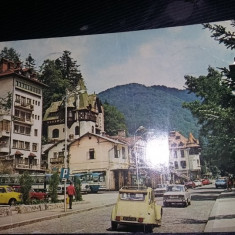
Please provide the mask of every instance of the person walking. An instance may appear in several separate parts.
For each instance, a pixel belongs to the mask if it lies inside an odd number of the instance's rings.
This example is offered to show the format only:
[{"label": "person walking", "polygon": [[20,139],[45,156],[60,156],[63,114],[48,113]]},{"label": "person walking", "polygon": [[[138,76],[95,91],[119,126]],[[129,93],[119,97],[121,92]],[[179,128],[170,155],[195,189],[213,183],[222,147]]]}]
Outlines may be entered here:
[{"label": "person walking", "polygon": [[72,209],[72,206],[73,196],[76,194],[75,187],[74,187],[72,182],[70,182],[70,184],[67,188],[67,193],[69,197],[69,209]]}]

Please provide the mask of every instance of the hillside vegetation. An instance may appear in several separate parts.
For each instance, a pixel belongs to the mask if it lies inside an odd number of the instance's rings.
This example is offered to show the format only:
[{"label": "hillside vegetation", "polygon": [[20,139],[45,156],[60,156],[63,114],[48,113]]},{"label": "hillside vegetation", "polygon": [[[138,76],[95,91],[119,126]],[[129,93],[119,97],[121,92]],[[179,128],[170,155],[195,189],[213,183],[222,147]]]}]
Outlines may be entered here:
[{"label": "hillside vegetation", "polygon": [[124,114],[129,134],[133,134],[139,126],[143,126],[148,129],[154,129],[159,132],[164,131],[168,132],[172,130],[177,130],[187,137],[190,131],[196,137],[198,137],[199,128],[196,121],[193,117],[190,111],[182,107],[182,102],[189,102],[195,100],[196,98],[194,94],[188,94],[186,90],[179,90],[175,88],[170,88],[163,86],[152,86],[148,87],[140,84],[133,83],[131,84],[117,86],[106,90],[98,94],[99,97],[103,103],[106,102],[115,107]]}]

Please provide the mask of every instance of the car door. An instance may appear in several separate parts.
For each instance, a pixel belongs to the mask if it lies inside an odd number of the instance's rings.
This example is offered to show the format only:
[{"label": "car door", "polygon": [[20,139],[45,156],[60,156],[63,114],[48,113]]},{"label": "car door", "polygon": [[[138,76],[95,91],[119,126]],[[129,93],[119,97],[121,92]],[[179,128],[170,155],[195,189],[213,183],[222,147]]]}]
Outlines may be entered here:
[{"label": "car door", "polygon": [[8,199],[7,194],[5,187],[0,187],[0,204],[4,204],[8,203]]}]

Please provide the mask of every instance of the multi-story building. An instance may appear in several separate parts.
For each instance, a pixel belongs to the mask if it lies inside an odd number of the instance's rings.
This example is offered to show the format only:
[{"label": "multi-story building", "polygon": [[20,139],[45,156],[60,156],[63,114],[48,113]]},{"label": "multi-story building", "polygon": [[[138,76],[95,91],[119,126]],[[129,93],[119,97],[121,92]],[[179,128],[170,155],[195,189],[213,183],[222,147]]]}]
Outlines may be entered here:
[{"label": "multi-story building", "polygon": [[180,175],[182,178],[189,179],[195,179],[200,178],[201,171],[200,158],[200,148],[199,141],[193,137],[192,133],[190,133],[188,138],[185,138],[183,135],[176,131],[171,131],[169,135],[169,146],[170,154],[169,161],[171,168],[172,172],[177,172],[179,177]]},{"label": "multi-story building", "polygon": [[[67,100],[65,104],[65,99],[57,102],[53,102],[48,109],[47,109],[43,119],[49,141],[57,141],[65,139],[66,134],[69,139],[72,140],[78,138],[88,132],[99,134],[104,133],[104,113],[102,104],[98,97],[94,94],[89,95],[82,79],[81,78],[78,85],[75,90],[67,95]],[[67,110],[67,115],[65,115],[65,110]],[[67,123],[67,125],[64,124]]]},{"label": "multi-story building", "polygon": [[0,60],[0,90],[1,98],[6,98],[10,93],[11,99],[11,103],[9,109],[6,110],[1,107],[0,116],[0,155],[1,173],[21,173],[26,170],[33,172],[40,172],[45,170],[40,168],[41,150],[42,110],[42,89],[46,85],[37,80],[36,76],[32,69],[23,69],[20,65],[20,63],[15,64],[11,61],[4,59]]}]

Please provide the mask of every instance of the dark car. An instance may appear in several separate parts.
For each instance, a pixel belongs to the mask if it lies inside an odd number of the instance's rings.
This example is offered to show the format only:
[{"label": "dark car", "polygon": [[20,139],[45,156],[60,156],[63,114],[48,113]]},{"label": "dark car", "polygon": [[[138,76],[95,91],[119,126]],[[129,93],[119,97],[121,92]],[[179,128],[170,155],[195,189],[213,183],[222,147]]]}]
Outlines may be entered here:
[{"label": "dark car", "polygon": [[192,181],[187,181],[189,182],[185,182],[185,184],[184,184],[186,188],[195,188],[196,186],[194,182]]},{"label": "dark car", "polygon": [[215,187],[218,188],[227,188],[227,179],[225,178],[220,178],[216,180],[215,183]]}]

